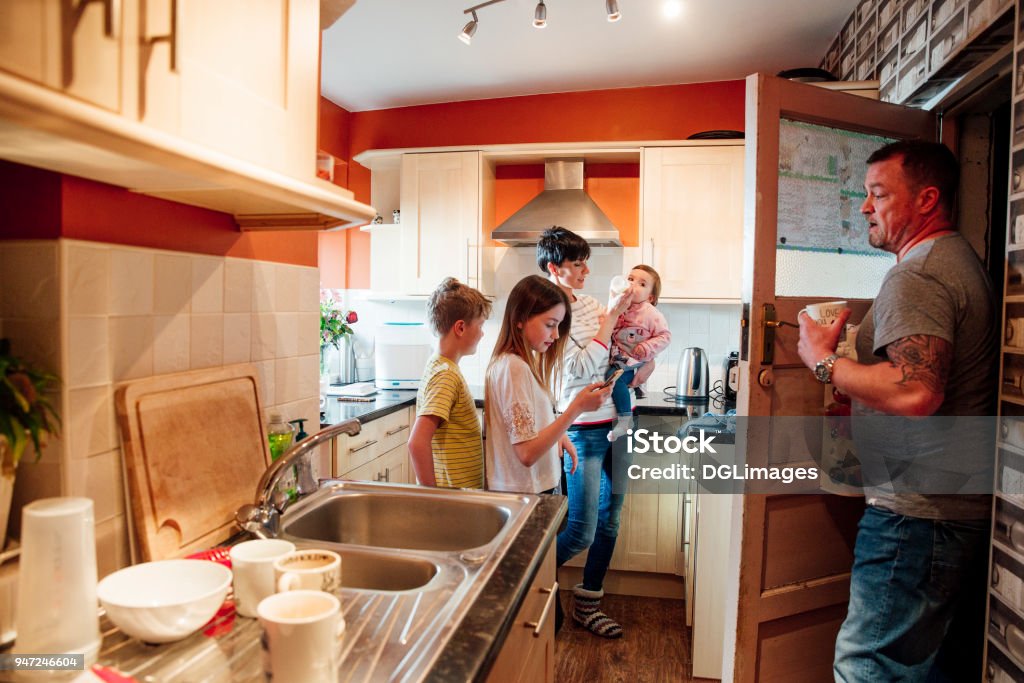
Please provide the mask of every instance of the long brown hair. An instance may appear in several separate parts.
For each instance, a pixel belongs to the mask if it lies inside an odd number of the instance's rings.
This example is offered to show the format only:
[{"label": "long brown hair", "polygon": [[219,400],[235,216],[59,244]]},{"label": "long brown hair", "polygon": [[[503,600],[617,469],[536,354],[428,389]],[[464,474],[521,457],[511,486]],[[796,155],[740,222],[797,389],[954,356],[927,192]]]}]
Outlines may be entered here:
[{"label": "long brown hair", "polygon": [[[563,290],[549,280],[537,275],[530,275],[520,280],[512,290],[507,301],[498,338],[488,366],[501,354],[510,353],[519,356],[528,364],[534,377],[540,385],[552,394],[554,404],[555,380],[560,380],[561,376],[564,349],[571,326],[571,303]],[[560,304],[565,307],[565,315],[558,327],[559,338],[542,354],[529,347],[523,334],[522,327],[528,320],[553,308]]]}]

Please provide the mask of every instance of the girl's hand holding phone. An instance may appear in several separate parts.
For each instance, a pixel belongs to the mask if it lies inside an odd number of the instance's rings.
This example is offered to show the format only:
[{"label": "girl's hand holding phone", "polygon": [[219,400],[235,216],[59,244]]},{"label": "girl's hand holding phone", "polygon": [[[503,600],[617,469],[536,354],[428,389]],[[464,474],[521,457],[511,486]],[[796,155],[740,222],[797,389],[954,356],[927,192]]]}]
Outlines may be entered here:
[{"label": "girl's hand holding phone", "polygon": [[568,454],[572,462],[572,466],[570,474],[574,474],[578,465],[578,455],[575,447],[568,435],[563,435],[560,440],[560,450],[566,454]]},{"label": "girl's hand holding phone", "polygon": [[611,390],[611,386],[605,386],[605,382],[595,382],[581,389],[572,402],[573,405],[579,408],[581,412],[590,412],[598,409],[605,401]]}]

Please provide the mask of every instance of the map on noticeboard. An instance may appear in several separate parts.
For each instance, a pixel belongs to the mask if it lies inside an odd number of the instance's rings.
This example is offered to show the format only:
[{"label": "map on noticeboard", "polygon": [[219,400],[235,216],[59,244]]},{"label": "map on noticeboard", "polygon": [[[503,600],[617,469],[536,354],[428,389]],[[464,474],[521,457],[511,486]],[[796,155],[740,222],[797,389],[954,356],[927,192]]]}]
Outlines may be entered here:
[{"label": "map on noticeboard", "polygon": [[838,253],[851,253],[882,256],[886,254],[868,244],[867,224],[860,212],[860,207],[866,196],[863,186],[866,162],[871,153],[895,139],[783,119],[780,123],[778,220],[777,249]]}]

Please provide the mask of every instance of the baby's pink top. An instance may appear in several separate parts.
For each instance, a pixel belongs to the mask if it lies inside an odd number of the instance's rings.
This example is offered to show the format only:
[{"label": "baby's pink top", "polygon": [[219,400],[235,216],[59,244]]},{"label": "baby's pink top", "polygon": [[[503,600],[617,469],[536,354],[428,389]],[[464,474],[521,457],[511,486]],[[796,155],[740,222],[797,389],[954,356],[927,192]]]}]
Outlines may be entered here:
[{"label": "baby's pink top", "polygon": [[650,361],[670,344],[671,336],[665,317],[649,302],[633,303],[618,319],[612,334],[613,355],[625,355],[639,361]]}]

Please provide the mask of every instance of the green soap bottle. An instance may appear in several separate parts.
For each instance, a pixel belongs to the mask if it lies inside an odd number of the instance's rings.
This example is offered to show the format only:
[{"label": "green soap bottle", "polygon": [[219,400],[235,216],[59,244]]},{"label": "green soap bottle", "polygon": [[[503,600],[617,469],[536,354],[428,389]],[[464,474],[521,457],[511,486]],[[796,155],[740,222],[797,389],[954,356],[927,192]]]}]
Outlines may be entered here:
[{"label": "green soap bottle", "polygon": [[292,426],[286,422],[280,413],[271,413],[267,430],[271,457],[272,461],[276,461],[292,445],[292,441],[294,437],[294,430]]}]

